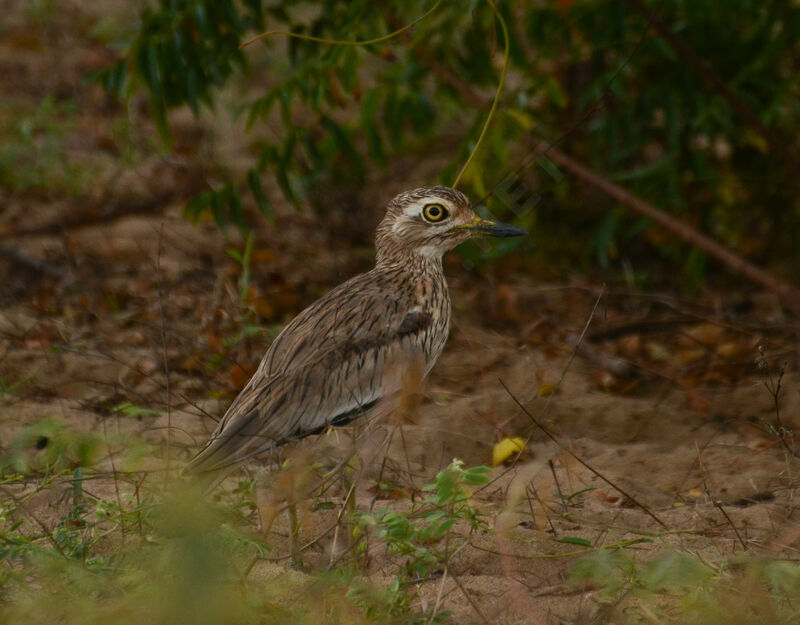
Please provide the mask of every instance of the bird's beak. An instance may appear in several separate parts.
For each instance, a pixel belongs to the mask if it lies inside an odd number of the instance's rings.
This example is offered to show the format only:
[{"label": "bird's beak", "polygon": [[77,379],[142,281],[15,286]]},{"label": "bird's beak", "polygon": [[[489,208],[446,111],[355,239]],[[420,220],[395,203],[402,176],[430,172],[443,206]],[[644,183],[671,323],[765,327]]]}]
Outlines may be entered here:
[{"label": "bird's beak", "polygon": [[528,235],[527,231],[509,224],[489,221],[476,216],[473,221],[460,227],[470,231],[479,236],[489,236],[501,238],[507,238]]}]

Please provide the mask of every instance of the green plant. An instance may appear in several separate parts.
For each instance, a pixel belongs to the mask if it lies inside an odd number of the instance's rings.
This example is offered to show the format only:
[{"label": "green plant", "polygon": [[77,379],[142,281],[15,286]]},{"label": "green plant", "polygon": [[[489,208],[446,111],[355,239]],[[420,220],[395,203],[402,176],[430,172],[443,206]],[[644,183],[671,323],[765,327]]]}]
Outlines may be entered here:
[{"label": "green plant", "polygon": [[244,250],[241,252],[232,248],[226,250],[227,254],[236,262],[241,266],[241,273],[238,282],[238,288],[240,303],[246,304],[250,285],[250,264],[254,242],[254,235],[252,231],[247,234]]},{"label": "green plant", "polygon": [[128,401],[124,401],[114,405],[111,409],[111,411],[127,417],[138,418],[145,416],[158,416],[164,414],[162,410],[157,410],[140,406]]},{"label": "green plant", "polygon": [[29,380],[33,377],[33,374],[29,374],[13,382],[7,382],[0,378],[0,394],[12,394],[25,384]]},{"label": "green plant", "polygon": [[102,440],[100,436],[90,431],[80,432],[71,431],[59,419],[45,418],[26,426],[11,442],[8,448],[0,458],[0,466],[3,470],[24,474],[35,473],[47,475],[55,475],[78,466],[86,467],[94,465],[101,452]]},{"label": "green plant", "polygon": [[[288,572],[277,576],[269,569],[269,583],[265,583],[258,563],[272,556],[270,546],[253,530],[255,481],[245,480],[232,492],[216,501],[201,496],[189,485],[179,481],[165,491],[159,475],[119,469],[125,456],[137,454],[136,441],[130,437],[101,439],[97,435],[73,432],[58,420],[46,419],[24,428],[7,449],[0,488],[5,489],[0,508],[0,621],[10,624],[66,622],[99,623],[269,624],[334,622],[407,624],[440,621],[446,614],[422,614],[414,604],[415,580],[445,565],[466,538],[455,530],[459,522],[471,531],[481,526],[479,515],[470,502],[470,490],[487,482],[488,467],[465,468],[457,460],[424,489],[425,500],[414,503],[410,512],[359,515],[354,526],[363,538],[366,532],[387,543],[395,555],[410,562],[400,566],[396,582],[386,589],[358,575],[350,565],[297,577]],[[40,517],[34,502],[42,497],[55,503],[60,515],[52,521]],[[104,459],[99,452],[113,448],[118,470],[112,475],[98,470]],[[148,409],[119,403],[119,414],[138,414]]]},{"label": "green plant", "polygon": [[571,575],[572,583],[589,584],[598,590],[609,604],[617,606],[617,613],[623,623],[653,622],[682,624],[767,623],[776,625],[794,623],[800,616],[797,598],[800,594],[800,562],[742,556],[718,563],[710,563],[691,553],[663,550],[650,559],[638,559],[633,551],[621,549],[600,549],[583,557],[573,565]]},{"label": "green plant", "polygon": [[[357,537],[370,536],[385,543],[389,554],[397,557],[400,561],[395,581],[391,587],[394,597],[395,609],[398,613],[406,610],[412,595],[408,592],[410,583],[423,580],[439,569],[446,568],[450,560],[468,541],[468,537],[454,531],[455,525],[462,523],[471,532],[483,527],[479,513],[471,503],[472,488],[487,484],[491,468],[480,466],[465,469],[462,461],[456,459],[444,470],[438,473],[434,481],[422,489],[427,495],[421,502],[413,501],[410,509],[399,511],[381,510],[375,513],[356,513],[355,517]],[[366,549],[369,543],[365,540],[362,544],[362,549]]]}]

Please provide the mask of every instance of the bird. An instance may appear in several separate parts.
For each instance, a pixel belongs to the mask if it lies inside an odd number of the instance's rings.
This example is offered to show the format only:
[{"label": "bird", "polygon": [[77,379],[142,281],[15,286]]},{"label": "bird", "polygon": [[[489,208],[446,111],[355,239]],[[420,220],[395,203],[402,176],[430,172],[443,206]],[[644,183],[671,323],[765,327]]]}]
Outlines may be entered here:
[{"label": "bird", "polygon": [[416,365],[422,379],[429,373],[442,352],[449,334],[451,303],[442,264],[443,254],[473,237],[518,237],[528,233],[512,225],[479,218],[466,194],[445,186],[430,186],[402,192],[387,203],[385,215],[375,230],[375,268],[341,283],[297,315],[273,341],[250,380],[228,408],[207,443],[186,466],[184,473],[197,476],[222,476],[252,457],[367,414],[383,399],[402,392],[403,373]]}]

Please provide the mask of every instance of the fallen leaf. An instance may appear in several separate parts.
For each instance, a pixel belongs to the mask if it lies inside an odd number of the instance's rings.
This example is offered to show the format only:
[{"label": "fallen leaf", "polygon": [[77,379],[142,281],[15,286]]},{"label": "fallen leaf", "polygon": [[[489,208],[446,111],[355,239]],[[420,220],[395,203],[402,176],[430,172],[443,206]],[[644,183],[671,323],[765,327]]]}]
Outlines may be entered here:
[{"label": "fallen leaf", "polygon": [[617,342],[620,353],[632,357],[638,355],[642,347],[641,335],[635,334],[620,338]]},{"label": "fallen leaf", "polygon": [[693,413],[699,417],[704,418],[708,416],[710,412],[710,405],[708,400],[698,391],[691,391],[687,397],[688,406]]},{"label": "fallen leaf", "polygon": [[707,354],[707,350],[703,348],[692,348],[688,349],[678,350],[677,355],[680,361],[684,364],[691,364],[699,361],[705,358]]},{"label": "fallen leaf", "polygon": [[183,363],[183,369],[190,373],[200,369],[202,364],[202,360],[199,354],[194,354],[185,359]]},{"label": "fallen leaf", "polygon": [[768,438],[755,438],[748,442],[747,445],[748,449],[756,453],[763,453],[773,448],[777,443],[778,438]]},{"label": "fallen leaf", "polygon": [[406,487],[402,487],[384,483],[377,483],[366,490],[378,500],[388,500],[411,499],[415,496],[414,490]]},{"label": "fallen leaf", "polygon": [[648,357],[655,362],[662,362],[667,361],[670,357],[670,351],[663,344],[651,341],[644,344],[644,349]]},{"label": "fallen leaf", "polygon": [[228,376],[229,380],[234,387],[238,389],[242,389],[252,376],[255,371],[256,366],[248,366],[245,368],[235,363],[228,371]]},{"label": "fallen leaf", "polygon": [[525,439],[518,437],[505,438],[493,446],[492,456],[493,466],[499,466],[512,457],[516,457],[521,452],[525,449]]},{"label": "fallen leaf", "polygon": [[599,501],[613,505],[618,505],[621,501],[621,497],[616,494],[609,494],[599,489],[594,491],[594,495]]},{"label": "fallen leaf", "polygon": [[541,397],[545,397],[550,395],[554,393],[557,387],[553,384],[542,384],[537,391],[537,396]]},{"label": "fallen leaf", "polygon": [[210,349],[214,352],[219,352],[222,346],[221,337],[215,332],[211,331],[207,331],[204,336],[206,343]]},{"label": "fallen leaf", "polygon": [[727,342],[719,345],[716,350],[718,355],[724,358],[733,358],[738,356],[749,350],[748,346],[735,342]]},{"label": "fallen leaf", "polygon": [[268,319],[273,317],[275,313],[273,306],[266,300],[262,298],[257,297],[253,303],[253,306],[257,314],[262,318]]},{"label": "fallen leaf", "polygon": [[719,343],[725,334],[725,329],[721,326],[709,323],[705,323],[687,328],[683,333],[694,342],[706,345]]},{"label": "fallen leaf", "polygon": [[495,290],[495,299],[500,305],[500,312],[503,317],[507,319],[518,321],[523,318],[519,304],[519,294],[514,288],[507,284],[499,284]]},{"label": "fallen leaf", "polygon": [[159,368],[159,362],[155,358],[148,356],[141,358],[137,364],[136,369],[142,374],[146,376],[150,376],[156,372]]},{"label": "fallen leaf", "polygon": [[271,263],[277,260],[277,254],[273,250],[262,248],[253,251],[251,255],[251,263]]}]

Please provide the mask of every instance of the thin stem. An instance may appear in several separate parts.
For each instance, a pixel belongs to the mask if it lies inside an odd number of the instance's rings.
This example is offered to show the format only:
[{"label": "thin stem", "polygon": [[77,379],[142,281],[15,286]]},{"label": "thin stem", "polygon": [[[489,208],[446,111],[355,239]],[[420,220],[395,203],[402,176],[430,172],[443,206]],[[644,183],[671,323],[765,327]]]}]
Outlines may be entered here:
[{"label": "thin stem", "polygon": [[493,11],[496,19],[500,24],[504,40],[504,53],[503,66],[496,93],[487,117],[476,143],[467,160],[453,182],[452,187],[456,188],[464,174],[470,165],[486,134],[489,126],[495,114],[504,85],[509,64],[509,51],[510,51],[508,30],[504,19],[502,15],[498,10],[493,0],[487,0]]},{"label": "thin stem", "polygon": [[334,45],[357,46],[362,46],[375,44],[384,42],[393,38],[403,33],[412,28],[424,20],[434,12],[444,0],[437,0],[433,6],[421,16],[401,28],[383,36],[371,39],[358,41],[331,39],[312,36],[299,33],[294,33],[287,31],[269,31],[256,36],[240,45],[241,49],[259,40],[276,35],[282,35],[287,37],[309,41]]}]

